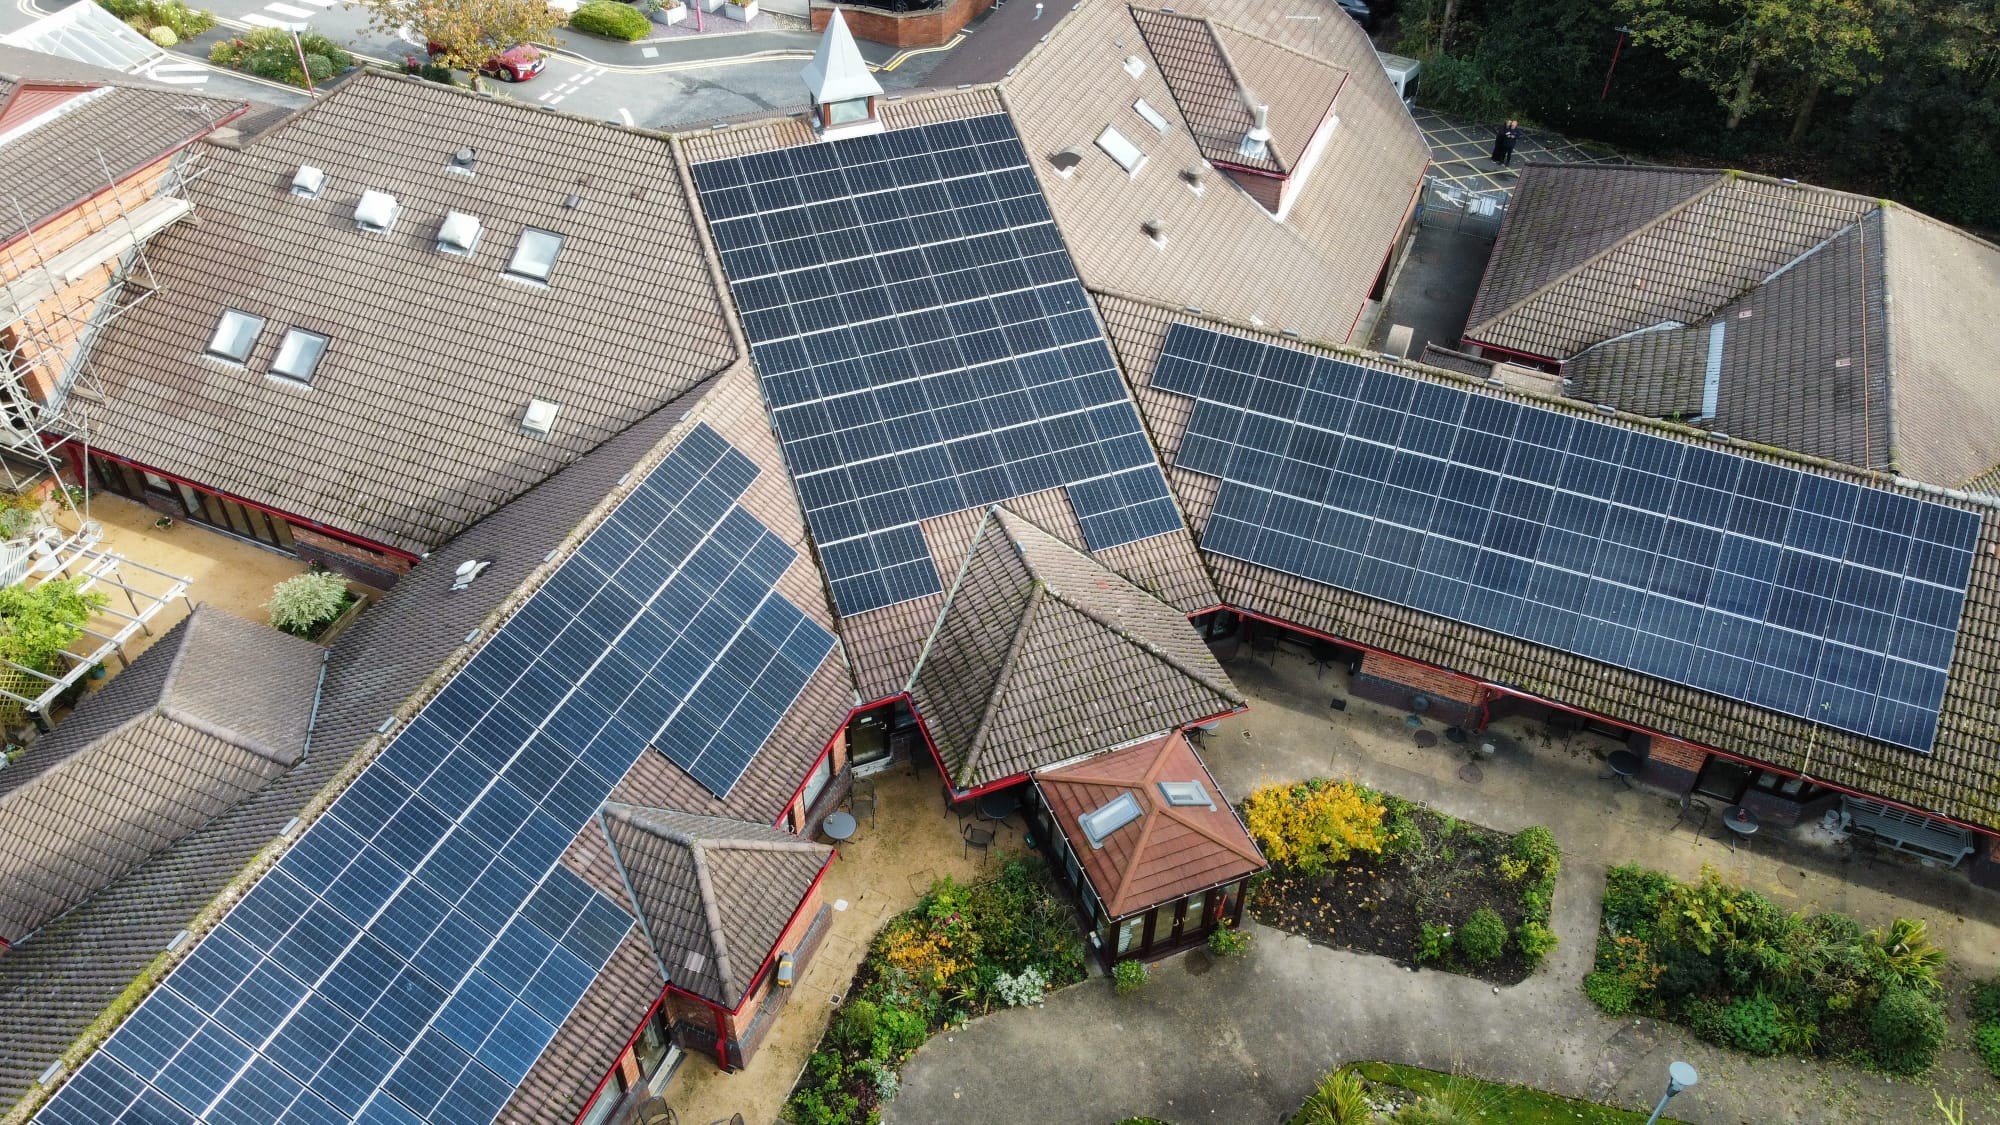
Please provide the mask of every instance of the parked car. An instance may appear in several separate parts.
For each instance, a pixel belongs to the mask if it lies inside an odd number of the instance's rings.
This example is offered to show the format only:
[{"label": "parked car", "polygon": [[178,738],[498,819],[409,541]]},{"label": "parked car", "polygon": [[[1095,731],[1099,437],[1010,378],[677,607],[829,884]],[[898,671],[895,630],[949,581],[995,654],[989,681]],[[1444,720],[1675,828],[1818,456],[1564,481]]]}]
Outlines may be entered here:
[{"label": "parked car", "polygon": [[1369,0],[1337,0],[1339,7],[1358,22],[1364,30],[1372,31],[1375,23],[1375,13]]},{"label": "parked car", "polygon": [[[545,59],[542,51],[532,44],[516,44],[491,56],[480,65],[479,71],[486,76],[510,83],[524,82],[542,73],[545,67]],[[427,53],[434,57],[445,50],[438,44],[428,43]]]}]

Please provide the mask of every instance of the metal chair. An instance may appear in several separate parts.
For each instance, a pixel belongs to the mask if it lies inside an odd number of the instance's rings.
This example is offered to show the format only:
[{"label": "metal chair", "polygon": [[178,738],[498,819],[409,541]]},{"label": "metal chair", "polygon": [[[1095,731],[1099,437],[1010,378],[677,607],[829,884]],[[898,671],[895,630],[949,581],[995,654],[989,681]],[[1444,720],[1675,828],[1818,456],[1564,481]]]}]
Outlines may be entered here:
[{"label": "metal chair", "polygon": [[848,811],[857,818],[866,815],[871,826],[875,825],[876,809],[876,797],[872,789],[864,791],[858,788],[850,794],[848,802]]},{"label": "metal chair", "polygon": [[970,825],[964,825],[961,832],[964,849],[963,854],[969,854],[969,850],[976,849],[982,851],[982,867],[986,861],[995,838],[995,832]]},{"label": "metal chair", "polygon": [[1698,836],[1705,835],[1707,823],[1712,810],[1710,805],[1703,801],[1695,799],[1690,795],[1683,795],[1680,799],[1676,822],[1670,829],[1676,828],[1683,822],[1693,824]]},{"label": "metal chair", "polygon": [[1340,650],[1335,646],[1327,642],[1315,640],[1311,644],[1309,658],[1316,672],[1315,679],[1323,677],[1324,672],[1336,664],[1340,656]]}]

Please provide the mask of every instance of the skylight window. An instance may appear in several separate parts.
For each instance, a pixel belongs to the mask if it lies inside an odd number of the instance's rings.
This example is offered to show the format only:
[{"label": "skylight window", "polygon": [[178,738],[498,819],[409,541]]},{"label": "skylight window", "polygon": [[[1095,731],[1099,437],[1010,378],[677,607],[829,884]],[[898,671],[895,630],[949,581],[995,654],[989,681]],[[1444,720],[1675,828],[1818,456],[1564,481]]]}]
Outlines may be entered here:
[{"label": "skylight window", "polygon": [[534,228],[524,228],[506,272],[511,275],[529,280],[547,283],[550,277],[559,252],[564,242],[563,236]]},{"label": "skylight window", "polygon": [[272,373],[288,379],[309,384],[329,343],[329,338],[324,335],[295,327],[287,331],[271,369]]},{"label": "skylight window", "polygon": [[234,309],[225,309],[207,348],[208,354],[236,363],[245,362],[265,322],[264,318]]},{"label": "skylight window", "polygon": [[1212,810],[1216,807],[1213,799],[1200,781],[1160,781],[1158,786],[1164,799],[1170,807],[1198,807]]},{"label": "skylight window", "polygon": [[1096,146],[1129,174],[1136,174],[1146,161],[1146,156],[1140,149],[1113,127],[1107,125],[1095,140]]},{"label": "skylight window", "polygon": [[1136,114],[1163,135],[1170,130],[1170,123],[1166,117],[1142,98],[1135,101],[1133,108]]},{"label": "skylight window", "polygon": [[1097,809],[1079,817],[1079,823],[1093,849],[1101,849],[1105,840],[1118,829],[1138,819],[1142,811],[1134,795],[1129,791],[1125,791]]}]

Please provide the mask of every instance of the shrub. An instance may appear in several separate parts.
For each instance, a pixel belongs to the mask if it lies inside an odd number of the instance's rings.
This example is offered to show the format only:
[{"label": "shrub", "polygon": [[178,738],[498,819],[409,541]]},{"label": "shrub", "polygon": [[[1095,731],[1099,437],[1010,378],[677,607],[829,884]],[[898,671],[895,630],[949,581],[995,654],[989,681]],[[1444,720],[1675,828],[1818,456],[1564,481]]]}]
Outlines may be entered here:
[{"label": "shrub", "polygon": [[1415,817],[1416,805],[1390,794],[1383,799],[1386,812],[1385,831],[1382,854],[1386,856],[1397,856],[1423,851],[1428,843]]},{"label": "shrub", "polygon": [[1521,830],[1510,839],[1509,850],[1512,858],[1527,863],[1534,872],[1545,878],[1554,878],[1560,871],[1560,850],[1551,831],[1546,827],[1537,825]]},{"label": "shrub", "polygon": [[1939,976],[1947,958],[1944,950],[1928,940],[1926,922],[1897,917],[1887,929],[1873,931],[1870,935],[1877,961],[1887,978],[1900,986],[1934,994],[1943,991]]},{"label": "shrub", "polygon": [[1669,876],[1633,865],[1612,867],[1607,873],[1607,885],[1602,907],[1604,920],[1608,927],[1618,934],[1629,934],[1642,939],[1650,939],[1663,899],[1674,881]]},{"label": "shrub", "polygon": [[1347,860],[1355,851],[1380,854],[1386,838],[1382,799],[1351,783],[1316,781],[1297,784],[1266,786],[1253,791],[1243,805],[1250,832],[1273,861],[1291,866],[1306,875],[1317,875],[1331,865]]},{"label": "shrub", "polygon": [[96,611],[108,604],[108,596],[100,590],[80,590],[80,578],[50,580],[32,588],[22,583],[0,587],[0,658],[47,673],[55,670],[59,652],[80,637]]},{"label": "shrub", "polygon": [[1374,1121],[1374,1112],[1363,1081],[1353,1072],[1338,1070],[1326,1074],[1292,1119],[1290,1125],[1366,1125]]},{"label": "shrub", "polygon": [[1991,1074],[2000,1079],[2000,1022],[1983,1022],[1976,1027],[1973,1036],[1974,1049]]},{"label": "shrub", "polygon": [[875,1038],[881,1012],[876,1004],[866,999],[854,999],[845,1004],[838,1012],[829,1030],[830,1037],[835,1046],[848,1051],[861,1052],[870,1050]]},{"label": "shrub", "polygon": [[1234,957],[1246,953],[1251,943],[1251,936],[1243,932],[1225,918],[1207,937],[1207,947],[1211,955],[1220,958]]},{"label": "shrub", "polygon": [[1419,927],[1416,957],[1418,962],[1441,961],[1448,958],[1453,948],[1453,931],[1449,926],[1435,923],[1423,922]]},{"label": "shrub", "polygon": [[1767,1056],[1777,1052],[1782,1032],[1781,1014],[1776,1003],[1760,992],[1752,996],[1740,999],[1729,1005],[1722,1014],[1725,1037],[1729,1044],[1754,1055]]},{"label": "shrub", "polygon": [[301,87],[307,85],[306,72],[300,69],[299,55],[303,51],[315,83],[353,66],[353,56],[335,42],[316,32],[304,32],[295,45],[290,32],[280,28],[255,28],[244,34],[215,44],[210,51],[210,62],[265,78]]},{"label": "shrub", "polygon": [[1478,62],[1443,54],[1435,54],[1424,63],[1421,102],[1423,107],[1483,119],[1504,116],[1506,97]]},{"label": "shrub", "polygon": [[1116,963],[1113,972],[1113,979],[1116,992],[1121,995],[1136,991],[1146,983],[1149,977],[1149,971],[1144,963],[1135,959],[1126,959]]},{"label": "shrub", "polygon": [[316,571],[293,576],[277,584],[267,605],[273,626],[296,636],[310,638],[339,615],[350,601],[345,579],[330,572]]},{"label": "shrub", "polygon": [[156,26],[146,32],[147,37],[157,46],[164,49],[174,48],[179,42],[179,38],[172,28],[164,26]]},{"label": "shrub", "polygon": [[1616,1016],[1630,1013],[1637,1003],[1640,993],[1638,988],[1630,979],[1611,972],[1593,971],[1584,977],[1584,990],[1587,997],[1605,1013]]},{"label": "shrub", "polygon": [[1729,1005],[1717,1000],[1706,998],[1697,998],[1689,1001],[1683,1009],[1682,1020],[1695,1035],[1704,1041],[1725,1046],[1730,1044],[1727,1016]]},{"label": "shrub", "polygon": [[1868,1027],[1874,1061],[1883,1071],[1900,1076],[1914,1076],[1930,1069],[1947,1035],[1947,1018],[1942,1005],[1924,993],[1908,987],[1894,987],[1885,992],[1871,1015]]},{"label": "shrub", "polygon": [[1543,923],[1535,921],[1525,921],[1517,930],[1514,937],[1516,947],[1530,962],[1538,964],[1557,948],[1559,940],[1553,930]]},{"label": "shrub", "polygon": [[1482,907],[1473,912],[1460,928],[1456,936],[1457,949],[1468,963],[1475,965],[1489,964],[1500,957],[1507,941],[1508,931],[1504,921],[1493,909]]},{"label": "shrub", "polygon": [[2000,977],[1976,984],[1970,999],[1970,1015],[1975,1023],[2000,1022]]},{"label": "shrub", "polygon": [[[98,0],[99,5],[149,36],[160,27],[170,30],[175,41],[188,39],[199,35],[214,25],[214,17],[209,11],[191,8],[179,0]],[[173,42],[161,43],[155,36],[154,41],[163,47],[173,46]]]},{"label": "shrub", "polygon": [[1030,966],[1018,974],[1001,973],[995,978],[993,992],[1003,1003],[1010,1007],[1028,1006],[1040,1002],[1047,988],[1047,979],[1040,969]]},{"label": "shrub", "polygon": [[645,38],[651,33],[652,23],[647,17],[627,4],[613,0],[593,0],[578,7],[570,19],[570,26],[576,30],[627,41],[634,41]]}]

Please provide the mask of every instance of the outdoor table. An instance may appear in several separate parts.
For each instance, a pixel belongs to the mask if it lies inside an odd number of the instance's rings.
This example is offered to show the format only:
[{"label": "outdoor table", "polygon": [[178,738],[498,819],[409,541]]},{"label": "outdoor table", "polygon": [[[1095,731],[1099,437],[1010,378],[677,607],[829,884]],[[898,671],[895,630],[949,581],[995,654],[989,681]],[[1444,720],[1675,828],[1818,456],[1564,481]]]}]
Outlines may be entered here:
[{"label": "outdoor table", "polygon": [[1759,826],[1757,818],[1753,812],[1741,806],[1736,806],[1728,810],[1723,817],[1723,824],[1732,835],[1732,842],[1739,840],[1746,842],[1757,833]]},{"label": "outdoor table", "polygon": [[1619,781],[1629,788],[1631,784],[1631,778],[1637,775],[1642,765],[1641,759],[1629,750],[1614,750],[1607,756],[1606,764]]},{"label": "outdoor table", "polygon": [[990,793],[979,800],[979,811],[982,818],[995,821],[1004,821],[1016,811],[1019,806],[1018,800],[1012,793]]},{"label": "outdoor table", "polygon": [[857,829],[856,819],[849,812],[837,811],[826,817],[822,825],[822,831],[832,840],[838,842],[851,838]]}]

